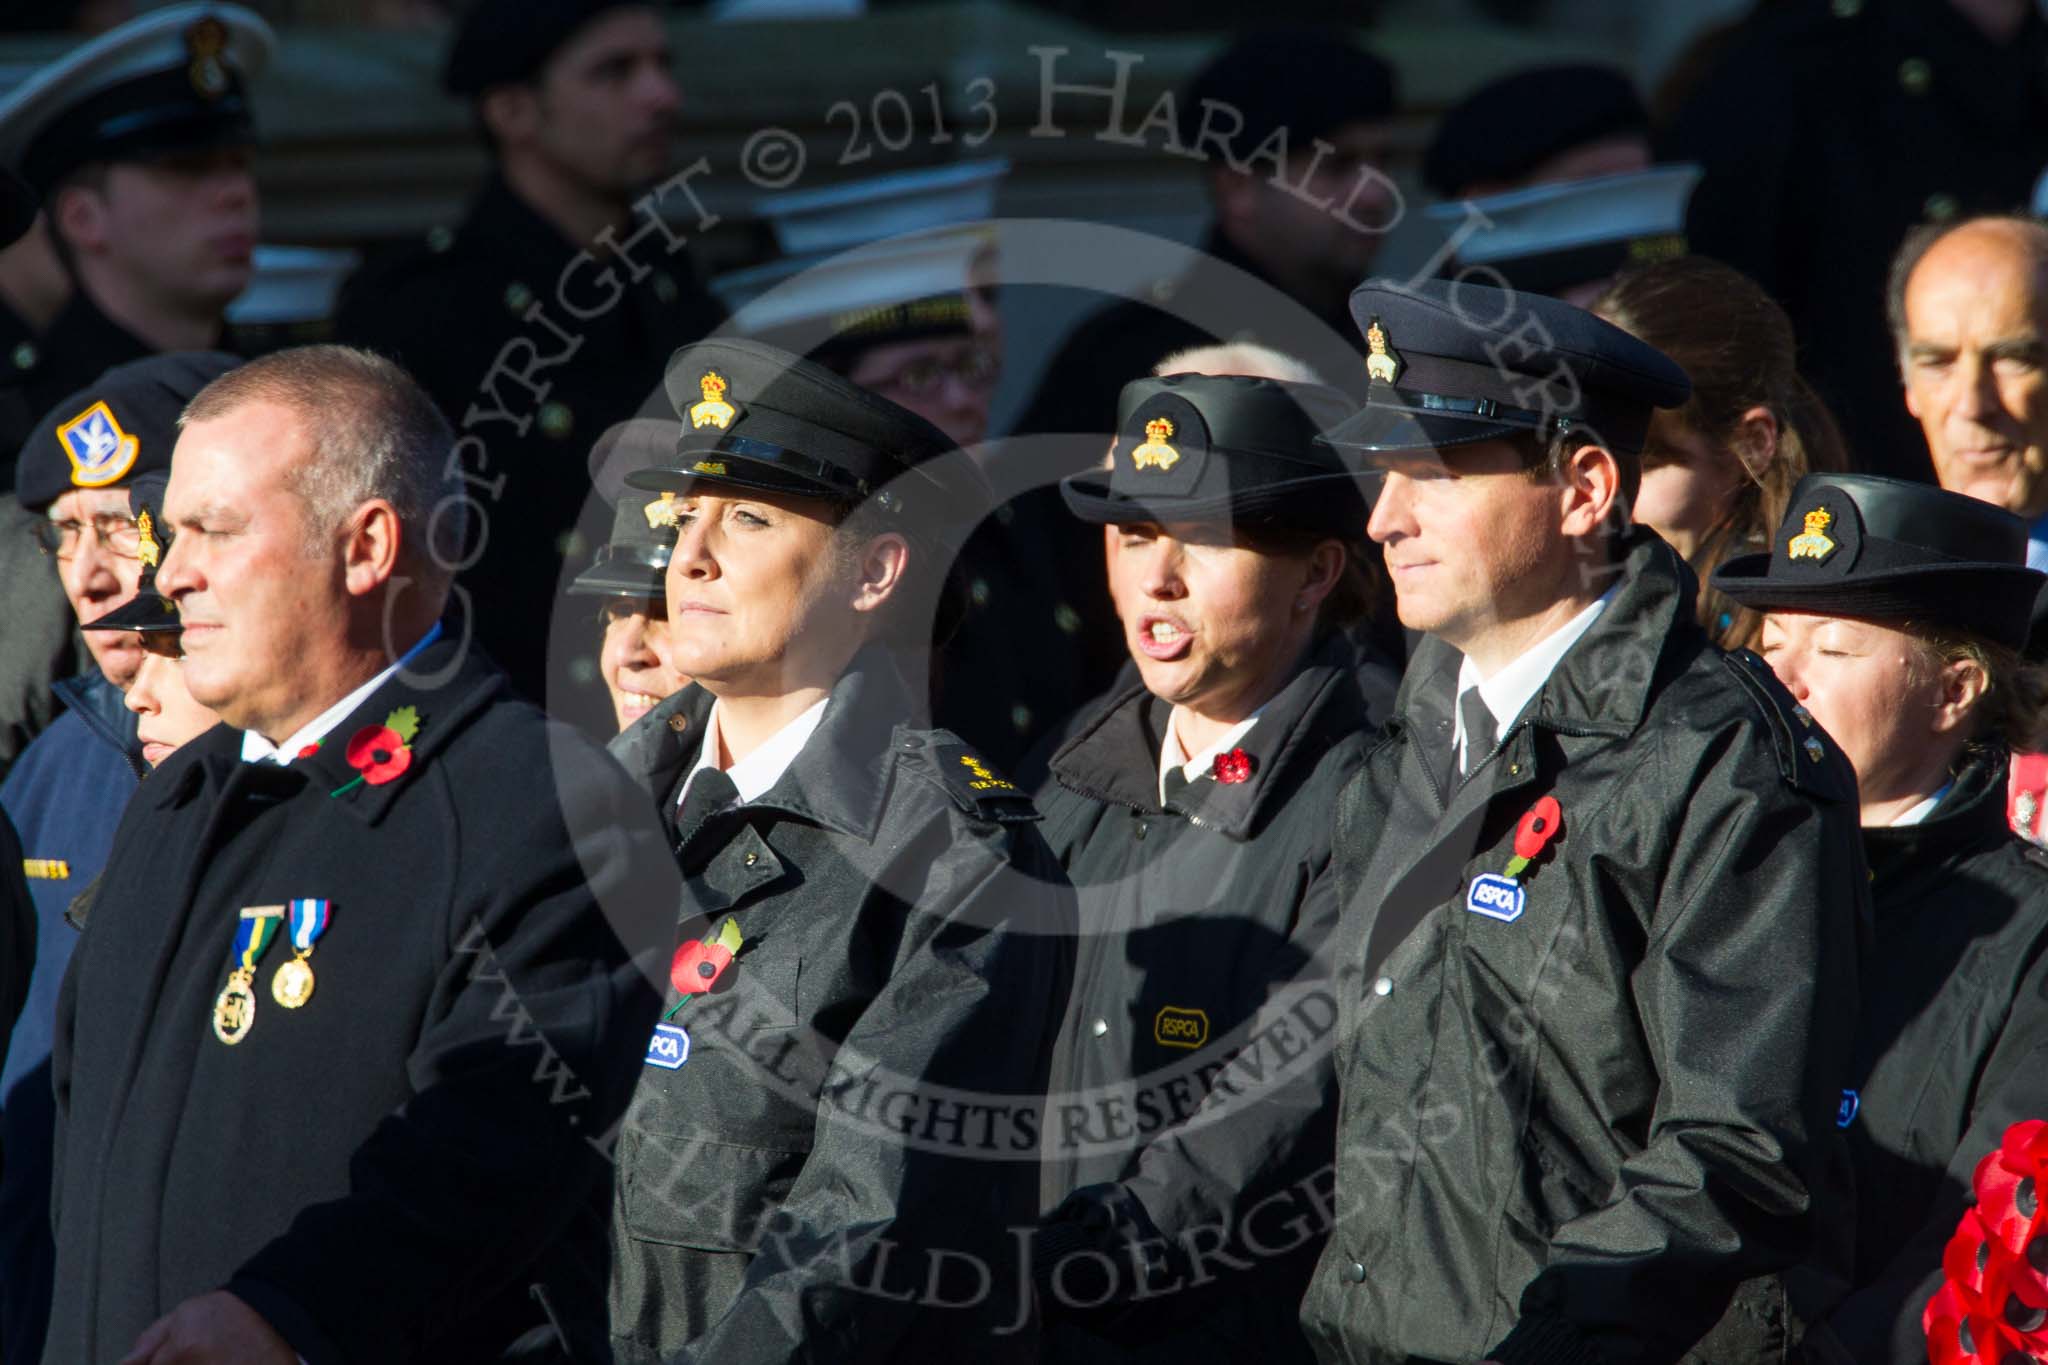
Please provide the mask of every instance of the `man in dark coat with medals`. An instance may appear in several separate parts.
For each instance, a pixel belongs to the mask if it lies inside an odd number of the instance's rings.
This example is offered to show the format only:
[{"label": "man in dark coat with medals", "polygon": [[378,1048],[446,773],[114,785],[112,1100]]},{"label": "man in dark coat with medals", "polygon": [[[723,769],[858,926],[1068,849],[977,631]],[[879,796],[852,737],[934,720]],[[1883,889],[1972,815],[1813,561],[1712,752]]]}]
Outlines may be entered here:
[{"label": "man in dark coat with medals", "polygon": [[924,420],[814,364],[755,341],[685,347],[672,362],[668,384],[685,432],[672,459],[627,481],[673,498],[677,533],[666,576],[671,662],[697,680],[613,743],[669,822],[684,880],[668,999],[618,1141],[611,1310],[614,1358],[622,1365],[699,1361],[1030,1359],[1015,1236],[1037,1213],[1038,1109],[1071,954],[1072,898],[1039,833],[1031,801],[963,742],[922,722],[922,682],[911,683],[948,579],[948,547],[986,511],[986,488],[965,456]]},{"label": "man in dark coat with medals", "polygon": [[449,52],[442,82],[448,93],[471,103],[494,155],[492,174],[457,228],[435,228],[422,249],[366,266],[344,288],[334,325],[338,339],[385,353],[412,370],[463,438],[456,454],[483,528],[457,589],[451,628],[473,634],[528,698],[604,731],[602,699],[576,661],[596,662],[586,631],[558,644],[533,626],[535,605],[555,600],[566,560],[581,567],[604,534],[600,508],[579,532],[579,517],[592,497],[583,454],[610,425],[636,415],[657,392],[671,351],[712,331],[725,315],[699,283],[686,250],[702,212],[688,168],[670,175],[680,94],[658,8],[631,0],[486,0],[468,8]]},{"label": "man in dark coat with medals", "polygon": [[454,489],[443,466],[451,434],[427,397],[389,361],[341,347],[286,350],[222,378],[188,407],[164,503],[169,536],[154,588],[178,607],[187,690],[226,720],[156,768],[124,819],[59,1003],[56,1296],[44,1360],[57,1362],[495,1361],[519,1337],[592,1316],[604,1181],[596,1139],[620,1113],[654,998],[619,937],[635,904],[666,904],[674,882],[640,797],[605,757],[510,695],[501,674],[440,627],[448,580],[425,531]]},{"label": "man in dark coat with medals", "polygon": [[1849,765],[1754,655],[1721,655],[1694,622],[1692,575],[1654,533],[1624,525],[1651,410],[1684,401],[1688,380],[1663,354],[1569,304],[1467,284],[1430,283],[1408,289],[1361,286],[1352,307],[1370,348],[1367,405],[1331,438],[1383,474],[1368,531],[1384,547],[1404,624],[1429,636],[1412,657],[1391,724],[1341,797],[1336,843],[1341,892],[1336,1221],[1301,1312],[1318,1357],[1328,1361],[1758,1361],[1783,1351],[1792,1325],[1781,1274],[1838,1253],[1846,1201],[1833,1198],[1835,1113],[1851,1060],[1857,961],[1869,910]]},{"label": "man in dark coat with medals", "polygon": [[[1260,1168],[1261,1182],[1232,1189],[1213,1219],[1221,1225],[1330,1163],[1335,1110],[1329,1027],[1337,1017],[1323,947],[1338,915],[1330,812],[1374,729],[1348,633],[1368,605],[1362,505],[1349,472],[1319,435],[1352,412],[1350,401],[1322,385],[1186,373],[1129,384],[1109,472],[1068,478],[1062,491],[1077,518],[1113,528],[1109,578],[1135,671],[1055,754],[1041,798],[1049,841],[1073,880],[1082,918],[1074,990],[1058,1045],[1048,1118],[1045,1205],[1058,1211],[1033,1250],[1060,1360],[1307,1360],[1295,1310],[1319,1249],[1313,1237],[1282,1238],[1278,1211],[1253,1235],[1264,1256],[1234,1247],[1231,1269],[1196,1291],[1127,1282],[1118,1298],[1146,1302],[1116,1319],[1064,1310],[1101,1292],[1082,1286],[1082,1231],[1095,1208],[1118,1205],[1125,1192],[1094,1187],[1138,1174],[1141,1154],[1195,1111],[1234,1055],[1263,1054],[1272,1075],[1247,1122],[1220,1123],[1197,1139],[1207,1160],[1178,1170],[1172,1212],[1241,1153],[1271,1155],[1276,1127],[1296,1156]],[[1284,1021],[1262,1035],[1262,1011]],[[1171,1183],[1163,1163],[1146,1175]]]}]

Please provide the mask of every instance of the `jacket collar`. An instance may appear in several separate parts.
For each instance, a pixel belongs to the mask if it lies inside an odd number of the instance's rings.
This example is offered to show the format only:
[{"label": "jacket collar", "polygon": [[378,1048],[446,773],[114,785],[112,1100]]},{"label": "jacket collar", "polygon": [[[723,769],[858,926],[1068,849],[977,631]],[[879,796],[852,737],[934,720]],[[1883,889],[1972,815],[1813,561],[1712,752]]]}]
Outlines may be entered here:
[{"label": "jacket collar", "polygon": [[[1167,808],[1242,841],[1299,785],[1292,779],[1298,769],[1311,768],[1343,734],[1357,731],[1364,724],[1364,705],[1356,684],[1354,649],[1343,634],[1335,631],[1312,649],[1300,669],[1270,701],[1244,747],[1253,760],[1249,780],[1231,785],[1204,780],[1171,799]],[[1120,691],[1053,756],[1049,767],[1061,785],[1081,796],[1151,812],[1159,812],[1159,754],[1171,708],[1137,682]]]},{"label": "jacket collar", "polygon": [[[1654,533],[1639,527],[1628,532],[1612,572],[1619,577],[1592,585],[1603,592],[1612,583],[1616,594],[1592,626],[1564,656],[1523,713],[1502,735],[1503,742],[1531,725],[1571,734],[1625,736],[1639,727],[1649,704],[1653,683],[1667,671],[1671,656],[1690,657],[1708,644],[1691,611],[1697,582],[1690,568]],[[1401,726],[1431,736],[1440,729],[1447,744],[1462,652],[1434,637],[1426,637],[1415,652],[1395,705]]]},{"label": "jacket collar", "polygon": [[[209,778],[222,787],[235,780],[238,769],[251,770],[241,779],[259,788],[297,789],[311,785],[367,824],[377,824],[399,794],[411,785],[477,714],[507,690],[503,674],[467,640],[447,631],[336,726],[313,754],[281,766],[270,761],[242,764],[240,731],[220,725],[185,748],[193,752],[190,763],[181,763],[185,750],[170,762],[179,768],[166,782],[160,807],[191,799],[200,784]],[[411,706],[419,718],[408,768],[394,779],[376,784],[356,780],[363,775],[348,763],[349,740],[365,726],[381,726],[392,711]]]},{"label": "jacket collar", "polygon": [[501,174],[494,171],[475,200],[467,217],[463,234],[465,246],[488,244],[484,248],[536,273],[525,282],[538,296],[553,288],[558,274],[580,253],[580,248],[515,192]]},{"label": "jacket collar", "polygon": [[96,738],[118,750],[140,777],[148,771],[142,759],[137,731],[138,717],[126,708],[120,690],[114,687],[96,667],[74,677],[53,683],[53,691]]},{"label": "jacket collar", "polygon": [[[879,827],[896,757],[902,749],[897,732],[918,722],[912,698],[887,651],[874,647],[860,653],[832,689],[818,727],[778,781],[746,809],[775,810],[869,842]],[[659,704],[610,744],[611,752],[671,815],[679,785],[694,764],[703,741],[712,697],[695,684]]]},{"label": "jacket collar", "polygon": [[1864,828],[1862,834],[1873,881],[1913,864],[1930,864],[1999,844],[2011,836],[2006,813],[2009,754],[2001,747],[1992,746],[1969,755],[1957,773],[1951,792],[1927,819],[1917,825]]}]

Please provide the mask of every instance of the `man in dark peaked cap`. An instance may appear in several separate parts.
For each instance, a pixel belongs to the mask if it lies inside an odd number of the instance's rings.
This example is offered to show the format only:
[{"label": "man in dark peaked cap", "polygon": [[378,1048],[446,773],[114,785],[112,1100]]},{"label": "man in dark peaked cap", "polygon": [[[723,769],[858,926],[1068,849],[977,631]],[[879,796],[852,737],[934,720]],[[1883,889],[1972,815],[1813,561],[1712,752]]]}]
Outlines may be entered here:
[{"label": "man in dark peaked cap", "polygon": [[668,355],[718,326],[724,312],[703,289],[682,246],[694,213],[688,187],[659,181],[673,169],[673,137],[682,100],[658,8],[626,0],[481,0],[463,17],[442,73],[445,90],[471,104],[494,159],[492,174],[455,229],[435,228],[422,249],[366,266],[345,286],[335,319],[338,338],[397,358],[420,380],[472,451],[461,457],[486,524],[480,556],[458,586],[456,611],[521,692],[538,703],[589,685],[569,668],[581,649],[550,650],[546,633],[532,629],[534,613],[554,598],[566,559],[581,562],[590,551],[576,520],[591,492],[582,457],[593,439],[657,394]]},{"label": "man in dark peaked cap", "polygon": [[[43,198],[58,251],[76,282],[71,301],[26,354],[17,349],[0,373],[0,385],[18,385],[36,414],[92,381],[109,367],[159,351],[216,349],[224,345],[226,307],[249,284],[260,209],[250,161],[255,132],[247,83],[261,74],[275,43],[269,26],[245,7],[208,1],[156,10],[89,41],[36,73],[0,100],[0,164],[17,173]],[[0,430],[0,447],[9,457],[26,432]]]},{"label": "man in dark peaked cap", "polygon": [[1644,170],[1651,164],[1648,112],[1628,75],[1614,68],[1591,63],[1542,67],[1516,72],[1487,83],[1444,114],[1424,159],[1422,173],[1427,187],[1446,200],[1474,199],[1532,185]]},{"label": "man in dark peaked cap", "polygon": [[[1247,272],[1271,285],[1276,296],[1326,320],[1336,337],[1350,337],[1344,298],[1366,273],[1396,212],[1391,181],[1378,172],[1389,151],[1387,122],[1397,108],[1394,71],[1339,30],[1289,28],[1248,32],[1200,71],[1178,101],[1177,145],[1202,162],[1214,214],[1201,265],[1177,278],[1159,279],[1140,296],[1107,307],[1081,322],[1053,359],[1016,428],[1021,433],[1110,433],[1122,385],[1147,374],[1169,353],[1222,340],[1178,315],[1174,301],[1201,298],[1216,267]],[[1342,359],[1325,338],[1277,335],[1277,320],[1246,317],[1237,340],[1255,340],[1299,356],[1317,371],[1335,374]]]},{"label": "man in dark peaked cap", "polygon": [[[135,719],[121,698],[143,660],[136,635],[87,632],[88,662],[84,672],[54,684],[65,711],[30,744],[0,785],[0,802],[20,832],[39,931],[27,1005],[0,1071],[0,1123],[7,1159],[0,1171],[0,1335],[10,1360],[36,1358],[53,1286],[49,1206],[52,1130],[51,1059],[57,995],[78,934],[64,918],[70,905],[98,876],[110,852],[113,833],[144,770]],[[22,450],[19,491],[32,510],[36,564],[26,565],[38,582],[59,581],[66,632],[133,603],[151,577],[162,539],[147,540],[131,511],[130,488],[169,469],[179,413],[199,389],[240,362],[223,353],[172,353],[119,365],[48,413]]]},{"label": "man in dark peaked cap", "polygon": [[1433,281],[1409,290],[1362,285],[1351,304],[1368,346],[1368,402],[1329,438],[1383,477],[1367,530],[1384,548],[1403,624],[1428,636],[1412,656],[1390,727],[1338,801],[1338,1119],[1335,1224],[1301,1311],[1320,1358],[1353,1362],[1677,1360],[1752,1361],[1782,1354],[1797,1326],[1779,1273],[1841,1256],[1832,1130],[1854,1031],[1856,957],[1869,910],[1849,766],[1753,655],[1722,656],[1693,621],[1693,577],[1669,546],[1626,520],[1651,411],[1682,403],[1691,385],[1668,357],[1590,315],[1551,299]]}]

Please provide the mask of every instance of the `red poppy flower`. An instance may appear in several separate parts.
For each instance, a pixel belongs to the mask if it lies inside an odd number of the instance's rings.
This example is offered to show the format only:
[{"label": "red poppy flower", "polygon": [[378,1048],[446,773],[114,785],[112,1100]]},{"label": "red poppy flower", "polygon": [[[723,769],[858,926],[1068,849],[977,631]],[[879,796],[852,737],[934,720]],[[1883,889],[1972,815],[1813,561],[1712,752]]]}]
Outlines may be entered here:
[{"label": "red poppy flower", "polygon": [[347,744],[346,759],[368,784],[379,785],[392,781],[406,771],[411,761],[411,750],[395,731],[383,725],[366,725],[357,731]]},{"label": "red poppy flower", "polygon": [[301,759],[311,758],[316,755],[320,747],[317,741],[303,746],[297,753],[296,758]]},{"label": "red poppy flower", "polygon": [[1506,871],[1509,877],[1519,876],[1561,830],[1561,806],[1553,795],[1544,795],[1520,818],[1514,836],[1514,856],[1509,861]]},{"label": "red poppy flower", "polygon": [[689,940],[682,944],[673,955],[670,982],[679,993],[686,996],[710,990],[733,960],[733,951],[717,943],[709,943],[699,940]]},{"label": "red poppy flower", "polygon": [[1253,770],[1253,759],[1243,748],[1234,748],[1227,752],[1216,755],[1212,767],[1212,777],[1221,784],[1238,784],[1249,780]]}]

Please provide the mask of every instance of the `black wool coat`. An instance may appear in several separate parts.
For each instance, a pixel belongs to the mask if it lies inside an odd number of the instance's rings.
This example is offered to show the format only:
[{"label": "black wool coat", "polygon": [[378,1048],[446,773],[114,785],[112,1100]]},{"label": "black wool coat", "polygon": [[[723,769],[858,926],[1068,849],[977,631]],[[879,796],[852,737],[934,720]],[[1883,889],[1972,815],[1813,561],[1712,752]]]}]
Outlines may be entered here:
[{"label": "black wool coat", "polygon": [[[614,1358],[622,1365],[664,1362],[871,1361],[1026,1358],[1034,1337],[1015,1247],[1036,1214],[1039,1103],[1071,965],[1072,894],[1039,833],[1032,803],[947,732],[909,724],[917,707],[887,657],[869,652],[834,686],[819,726],[779,780],[756,800],[718,810],[672,833],[684,883],[675,931],[678,943],[712,938],[729,916],[744,942],[713,989],[684,1003],[653,1040],[618,1142],[611,1301]],[[706,695],[694,686],[663,702],[613,745],[669,820],[701,746]]]},{"label": "black wool coat", "polygon": [[[1858,953],[1869,911],[1850,767],[1754,655],[1716,651],[1693,619],[1695,581],[1673,551],[1648,531],[1630,536],[1609,603],[1466,784],[1445,794],[1459,652],[1432,638],[1413,657],[1395,715],[1338,805],[1337,863],[1345,905],[1339,933],[1337,1221],[1302,1308],[1320,1358],[1382,1365],[1427,1360],[1756,1362],[1781,1349],[1787,1309],[1775,1274],[1812,1258],[1845,1206],[1830,1193],[1837,1103],[1851,1059]],[[1563,819],[1532,865],[1505,884],[1519,822],[1546,795],[1558,801]]]},{"label": "black wool coat", "polygon": [[[510,696],[501,673],[444,637],[374,693],[310,755],[283,766],[240,761],[241,734],[222,725],[186,745],[146,779],[126,812],[60,998],[54,1068],[59,1113],[54,1204],[57,1288],[44,1359],[53,1365],[118,1361],[151,1322],[189,1297],[224,1287],[250,1304],[311,1364],[490,1361],[544,1318],[529,1288],[540,1283],[564,1316],[594,1312],[602,1281],[603,1134],[622,1112],[656,997],[620,939],[634,909],[672,895],[673,877],[642,798],[608,757]],[[258,966],[254,1025],[231,1047],[213,1029],[241,907],[327,898],[331,923],[309,956],[317,986],[303,1007],[287,1010],[271,996],[274,973],[293,955],[283,929]],[[349,738],[408,705],[419,717],[409,766],[393,780],[350,788]]]},{"label": "black wool coat", "polygon": [[2048,854],[2013,835],[2005,819],[2008,759],[1993,751],[1968,762],[1940,807],[1921,825],[1865,829],[1876,938],[1865,976],[1857,1063],[1840,1115],[1855,1164],[1858,1195],[1855,1289],[1809,1340],[1809,1353],[1817,1360],[1920,1365],[1928,1355],[1920,1313],[1941,1282],[1943,1251],[1972,1195],[1974,1167],[2014,1122],[2048,1116]]},{"label": "black wool coat", "polygon": [[[1056,754],[1041,798],[1049,841],[1073,880],[1081,912],[1075,987],[1059,1042],[1048,1112],[1045,1204],[1055,1209],[1079,1188],[1136,1174],[1142,1154],[1196,1111],[1233,1057],[1269,1068],[1243,1096],[1244,1108],[1182,1145],[1160,1143],[1138,1185],[1156,1228],[1182,1243],[1197,1237],[1193,1223],[1237,1227],[1246,1209],[1327,1167],[1333,1156],[1335,1085],[1329,1057],[1336,1012],[1324,949],[1339,908],[1332,859],[1335,800],[1362,757],[1372,726],[1349,641],[1335,635],[1309,654],[1240,743],[1252,766],[1242,783],[1201,778],[1160,804],[1159,754],[1172,708],[1136,684],[1117,695]],[[1094,1313],[1077,1314],[1058,1353],[1063,1358],[1274,1360],[1308,1356],[1294,1317],[1321,1240],[1293,1237],[1256,1255],[1237,1238],[1230,1266],[1198,1288],[1159,1277],[1123,1288],[1146,1303],[1111,1322]],[[1091,1300],[1063,1269],[1047,1300],[1052,1317],[1063,1296]],[[1105,1191],[1086,1191],[1065,1214],[1082,1222]]]}]

